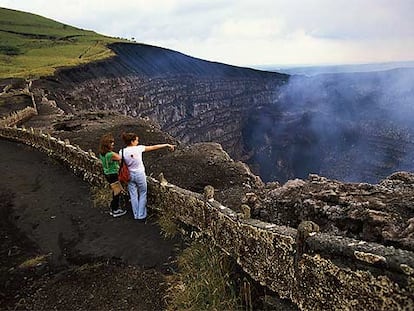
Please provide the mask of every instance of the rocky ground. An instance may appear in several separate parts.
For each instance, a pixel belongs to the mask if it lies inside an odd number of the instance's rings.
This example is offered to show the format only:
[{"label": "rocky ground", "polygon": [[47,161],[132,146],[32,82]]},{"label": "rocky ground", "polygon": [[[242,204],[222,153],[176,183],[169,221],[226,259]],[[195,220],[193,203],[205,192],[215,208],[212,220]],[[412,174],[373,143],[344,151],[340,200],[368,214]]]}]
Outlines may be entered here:
[{"label": "rocky ground", "polygon": [[277,183],[270,184],[258,195],[252,197],[256,200],[252,203],[254,216],[265,221],[293,227],[297,227],[302,220],[310,220],[319,225],[321,232],[348,237],[414,251],[414,174],[407,172],[396,172],[378,184],[356,183],[345,183],[316,175],[311,175],[305,180],[297,179],[289,181],[281,186]]}]

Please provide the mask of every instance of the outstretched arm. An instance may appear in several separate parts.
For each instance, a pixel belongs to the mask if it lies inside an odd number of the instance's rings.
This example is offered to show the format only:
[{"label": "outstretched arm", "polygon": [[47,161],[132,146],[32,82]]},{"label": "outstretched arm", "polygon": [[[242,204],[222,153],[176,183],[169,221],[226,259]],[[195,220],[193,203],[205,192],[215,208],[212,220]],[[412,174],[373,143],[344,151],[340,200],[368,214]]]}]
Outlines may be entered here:
[{"label": "outstretched arm", "polygon": [[122,157],[117,153],[116,152],[112,152],[112,160],[119,161],[121,161]]},{"label": "outstretched arm", "polygon": [[164,148],[168,148],[172,151],[174,151],[175,145],[167,144],[157,144],[159,145],[145,146],[145,151],[144,149],[145,153],[147,151],[152,151]]}]

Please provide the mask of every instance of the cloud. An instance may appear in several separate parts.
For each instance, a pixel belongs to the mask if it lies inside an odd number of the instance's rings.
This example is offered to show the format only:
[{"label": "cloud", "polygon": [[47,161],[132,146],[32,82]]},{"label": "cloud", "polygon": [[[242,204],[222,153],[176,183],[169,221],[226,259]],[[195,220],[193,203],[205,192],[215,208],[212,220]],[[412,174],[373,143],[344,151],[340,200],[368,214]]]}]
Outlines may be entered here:
[{"label": "cloud", "polygon": [[266,64],[345,63],[402,60],[413,60],[414,50],[414,20],[411,15],[414,10],[414,0],[334,0],[230,0],[226,1],[216,0],[134,0],[101,1],[61,0],[50,1],[42,0],[20,1],[0,0],[0,6],[36,13],[80,28],[93,30],[106,35],[126,38],[177,50],[197,57],[239,65]]}]

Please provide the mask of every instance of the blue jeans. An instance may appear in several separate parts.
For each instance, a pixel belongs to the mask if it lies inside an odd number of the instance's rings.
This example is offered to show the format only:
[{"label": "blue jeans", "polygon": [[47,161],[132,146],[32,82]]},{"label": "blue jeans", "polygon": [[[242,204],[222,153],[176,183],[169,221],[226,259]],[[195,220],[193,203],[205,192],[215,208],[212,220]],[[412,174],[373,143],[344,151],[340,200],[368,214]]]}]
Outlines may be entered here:
[{"label": "blue jeans", "polygon": [[147,211],[146,207],[147,197],[147,185],[146,176],[145,172],[136,172],[130,171],[130,180],[128,184],[128,188],[132,207],[133,214],[135,219],[143,219],[147,217]]}]

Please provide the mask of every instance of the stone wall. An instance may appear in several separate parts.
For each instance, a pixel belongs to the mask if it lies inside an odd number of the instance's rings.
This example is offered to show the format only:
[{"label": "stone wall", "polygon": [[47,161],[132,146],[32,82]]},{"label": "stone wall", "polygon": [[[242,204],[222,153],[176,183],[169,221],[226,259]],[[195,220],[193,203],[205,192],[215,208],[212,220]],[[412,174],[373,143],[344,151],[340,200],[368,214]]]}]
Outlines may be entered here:
[{"label": "stone wall", "polygon": [[31,118],[32,116],[37,115],[37,111],[36,108],[32,107],[27,107],[22,110],[15,112],[14,112],[0,120],[0,127],[11,126],[17,125]]},{"label": "stone wall", "polygon": [[413,296],[414,292],[414,253],[356,240],[323,234],[310,235],[305,241],[305,253],[298,249],[297,237],[298,231],[292,228],[266,223],[252,219],[243,219],[241,215],[223,206],[218,202],[205,200],[202,195],[189,192],[167,183],[162,184],[150,178],[150,192],[155,197],[154,205],[162,211],[168,210],[184,223],[198,228],[202,232],[209,235],[221,249],[236,259],[240,266],[256,280],[276,292],[283,298],[292,299],[302,310],[401,310],[414,308]]},{"label": "stone wall", "polygon": [[[251,277],[280,295],[293,301],[303,310],[414,310],[414,256],[412,252],[337,236],[332,236],[320,233],[307,232],[243,217],[213,199],[206,199],[203,195],[180,188],[167,182],[148,177],[149,193],[149,203],[160,212],[172,214],[179,221],[198,229],[201,233],[209,235],[222,250],[237,260],[240,265]],[[32,129],[0,127],[0,137],[30,145],[61,161],[76,173],[92,184],[105,184],[100,162],[92,153],[86,152],[71,144]]]},{"label": "stone wall", "polygon": [[[14,111],[0,120],[0,127],[8,127],[18,125],[23,123],[32,117],[38,114],[37,107],[33,93],[29,90],[32,84],[31,80],[27,83],[21,82],[22,89],[14,90],[12,94],[17,95],[23,94],[29,96],[31,99],[32,106],[28,106],[23,109]],[[7,93],[7,91],[13,86],[9,83],[0,94],[0,96]]]},{"label": "stone wall", "polygon": [[83,179],[92,184],[101,185],[105,184],[105,179],[102,173],[102,167],[100,161],[91,151],[87,152],[78,147],[70,144],[69,140],[63,141],[50,135],[34,129],[29,129],[14,127],[0,127],[0,137],[10,140],[26,144],[46,153],[50,156],[58,160],[68,167],[77,175],[82,177]]}]

